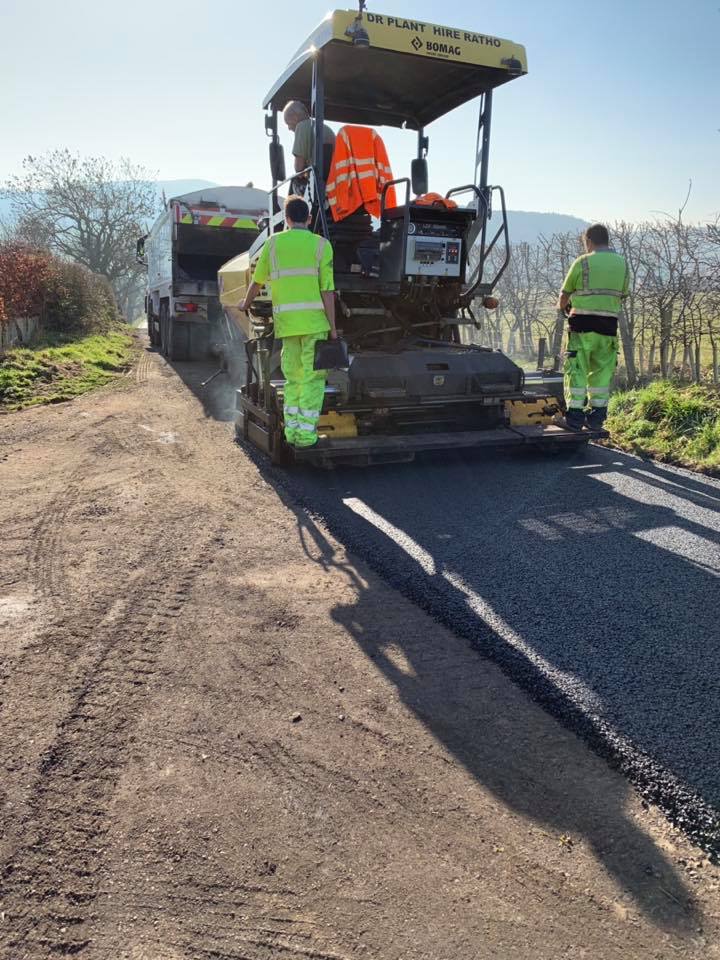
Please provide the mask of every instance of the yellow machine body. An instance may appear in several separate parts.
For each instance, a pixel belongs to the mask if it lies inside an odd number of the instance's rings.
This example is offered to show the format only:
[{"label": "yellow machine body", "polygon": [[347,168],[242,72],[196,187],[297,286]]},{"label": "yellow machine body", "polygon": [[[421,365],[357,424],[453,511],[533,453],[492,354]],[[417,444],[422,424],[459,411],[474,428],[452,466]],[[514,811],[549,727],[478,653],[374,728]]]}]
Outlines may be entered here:
[{"label": "yellow machine body", "polygon": [[318,425],[318,435],[333,438],[349,438],[356,437],[358,434],[356,418],[354,414],[343,414],[332,410],[321,416]]},{"label": "yellow machine body", "polygon": [[552,423],[559,410],[556,399],[551,396],[505,401],[505,410],[511,426],[526,426]]}]

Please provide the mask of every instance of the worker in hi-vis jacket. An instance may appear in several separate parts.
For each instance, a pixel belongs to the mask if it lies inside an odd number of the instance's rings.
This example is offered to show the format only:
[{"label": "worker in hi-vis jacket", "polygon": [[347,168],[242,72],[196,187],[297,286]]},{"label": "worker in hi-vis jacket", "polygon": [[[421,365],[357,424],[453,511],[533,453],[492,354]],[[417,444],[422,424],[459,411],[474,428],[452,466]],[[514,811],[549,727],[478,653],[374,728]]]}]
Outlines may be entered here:
[{"label": "worker in hi-vis jacket", "polygon": [[286,441],[298,447],[313,446],[318,440],[317,427],[322,409],[327,371],[314,369],[315,345],[318,341],[337,337],[335,322],[335,302],[332,247],[329,241],[309,231],[310,217],[309,205],[302,199],[290,196],[285,203],[286,231],[270,235],[261,252],[252,281],[241,308],[247,311],[265,283],[269,283],[271,293],[275,336],[282,340],[281,368],[285,379],[283,408]]},{"label": "worker in hi-vis jacket", "polygon": [[586,253],[576,259],[570,268],[563,284],[558,304],[559,309],[569,313],[569,327],[564,379],[567,427],[575,430],[602,428],[606,417],[610,392],[618,355],[618,318],[629,289],[629,273],[625,259],[610,248],[608,230],[603,224],[595,224],[584,230],[583,241]]}]

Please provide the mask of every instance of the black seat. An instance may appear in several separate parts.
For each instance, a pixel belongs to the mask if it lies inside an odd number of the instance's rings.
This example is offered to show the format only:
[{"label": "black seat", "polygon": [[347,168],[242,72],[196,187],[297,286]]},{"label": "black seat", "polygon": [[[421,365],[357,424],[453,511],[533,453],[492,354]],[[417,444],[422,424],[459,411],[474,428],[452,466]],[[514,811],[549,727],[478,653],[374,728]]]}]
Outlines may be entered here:
[{"label": "black seat", "polygon": [[[335,270],[341,273],[360,272],[363,268],[363,260],[358,252],[360,247],[365,247],[372,242],[373,232],[371,217],[364,208],[360,207],[357,211],[342,220],[335,222],[331,218],[328,223],[328,233],[334,252]],[[352,271],[355,264],[356,270]]]}]

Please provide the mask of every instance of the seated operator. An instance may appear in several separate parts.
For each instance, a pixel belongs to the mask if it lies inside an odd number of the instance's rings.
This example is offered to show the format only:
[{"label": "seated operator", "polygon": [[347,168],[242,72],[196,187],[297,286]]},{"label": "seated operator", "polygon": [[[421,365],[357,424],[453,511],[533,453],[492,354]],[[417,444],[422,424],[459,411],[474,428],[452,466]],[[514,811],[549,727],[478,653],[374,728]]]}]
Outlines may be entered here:
[{"label": "seated operator", "polygon": [[[294,140],[292,150],[294,157],[294,171],[298,173],[314,163],[314,123],[303,103],[299,101],[290,101],[286,106],[283,113],[283,117],[289,130],[294,133]],[[301,177],[294,177],[290,189],[291,194],[303,194],[307,185],[307,174]],[[328,125],[324,123],[323,143],[334,146],[335,136],[332,130]]]}]

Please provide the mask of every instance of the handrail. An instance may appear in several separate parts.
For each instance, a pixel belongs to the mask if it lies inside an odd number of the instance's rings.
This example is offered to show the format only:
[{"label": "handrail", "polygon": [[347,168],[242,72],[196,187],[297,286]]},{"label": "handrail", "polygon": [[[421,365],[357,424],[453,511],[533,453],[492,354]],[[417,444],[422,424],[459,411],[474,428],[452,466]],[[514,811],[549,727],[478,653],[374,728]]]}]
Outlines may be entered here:
[{"label": "handrail", "polygon": [[[471,302],[476,292],[481,285],[486,287],[488,292],[493,290],[508,266],[510,258],[509,237],[507,214],[504,190],[501,186],[491,186],[486,189],[490,197],[496,189],[500,195],[501,205],[502,221],[489,245],[485,247],[484,240],[484,227],[481,236],[481,247],[477,269],[477,280],[462,294],[462,299],[467,305]],[[485,263],[500,237],[505,235],[505,256],[503,262],[490,283],[482,284]],[[483,197],[483,201],[488,208],[487,198]]]},{"label": "handrail", "polygon": [[[290,183],[297,178],[307,174],[311,174],[313,189],[318,179],[314,165],[309,165],[299,171],[297,171],[290,177],[288,177],[274,185],[268,192],[269,200],[269,210],[273,209],[272,199],[279,189]],[[318,204],[318,210],[320,219],[322,226],[322,234],[327,240],[328,236],[328,227],[324,208]],[[271,234],[269,230],[268,236]]]},{"label": "handrail", "polygon": [[475,193],[478,199],[479,204],[484,204],[487,210],[487,201],[479,187],[473,183],[459,187],[453,188],[446,193],[445,198],[448,199],[453,195],[471,191]]},{"label": "handrail", "polygon": [[405,208],[409,206],[410,193],[411,185],[410,178],[406,177],[402,177],[390,181],[384,184],[381,192],[380,215],[382,217],[386,208],[385,204],[387,192],[388,192],[389,188],[401,183],[405,183],[406,187],[405,196]]}]

